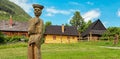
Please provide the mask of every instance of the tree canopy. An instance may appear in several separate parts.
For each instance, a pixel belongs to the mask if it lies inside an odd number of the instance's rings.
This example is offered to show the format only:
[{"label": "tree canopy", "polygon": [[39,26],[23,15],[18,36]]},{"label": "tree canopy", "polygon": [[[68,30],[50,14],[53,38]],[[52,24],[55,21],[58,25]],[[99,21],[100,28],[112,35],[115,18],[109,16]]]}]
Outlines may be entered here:
[{"label": "tree canopy", "polygon": [[45,21],[45,27],[52,25],[52,22],[51,21],[47,21],[46,23]]},{"label": "tree canopy", "polygon": [[120,36],[120,27],[111,27],[107,28],[107,31],[102,35],[103,39],[108,39],[109,36],[109,39],[114,39],[114,38],[116,34]]},{"label": "tree canopy", "polygon": [[88,23],[84,21],[84,20],[80,14],[79,10],[78,12],[77,10],[74,14],[74,15],[70,21],[70,23],[72,26],[76,26],[78,31],[81,33],[86,30],[87,27],[91,24],[91,20],[89,21],[88,22]]}]

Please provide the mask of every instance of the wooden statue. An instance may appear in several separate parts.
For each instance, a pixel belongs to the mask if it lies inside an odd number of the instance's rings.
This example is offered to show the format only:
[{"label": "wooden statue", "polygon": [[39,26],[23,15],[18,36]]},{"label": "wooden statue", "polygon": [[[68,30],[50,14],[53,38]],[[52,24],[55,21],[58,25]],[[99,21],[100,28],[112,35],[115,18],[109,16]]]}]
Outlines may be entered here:
[{"label": "wooden statue", "polygon": [[29,21],[28,36],[29,34],[28,48],[28,59],[41,59],[41,49],[40,51],[41,47],[41,40],[42,42],[41,38],[42,40],[43,30],[43,21],[39,18],[40,14],[41,16],[42,10],[44,7],[44,6],[37,4],[33,4],[34,12],[34,13],[36,17],[35,17],[30,20]]}]

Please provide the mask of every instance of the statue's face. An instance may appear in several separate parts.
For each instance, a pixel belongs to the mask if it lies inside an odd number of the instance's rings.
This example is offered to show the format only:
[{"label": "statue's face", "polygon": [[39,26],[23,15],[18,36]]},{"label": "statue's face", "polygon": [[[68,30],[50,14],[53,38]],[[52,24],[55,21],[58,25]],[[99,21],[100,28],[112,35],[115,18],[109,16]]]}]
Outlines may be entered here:
[{"label": "statue's face", "polygon": [[42,9],[38,8],[34,8],[34,13],[36,17],[39,17],[41,14],[42,13]]}]

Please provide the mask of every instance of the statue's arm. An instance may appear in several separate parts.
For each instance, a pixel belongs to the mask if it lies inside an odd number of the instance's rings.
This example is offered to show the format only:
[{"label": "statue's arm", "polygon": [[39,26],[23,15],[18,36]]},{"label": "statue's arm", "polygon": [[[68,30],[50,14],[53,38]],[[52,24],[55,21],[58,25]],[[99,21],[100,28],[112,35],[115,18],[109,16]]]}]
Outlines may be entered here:
[{"label": "statue's arm", "polygon": [[34,42],[38,45],[40,44],[41,40],[41,39],[43,36],[43,34],[44,24],[42,20],[40,20],[39,24],[36,30],[36,34],[39,36],[36,36],[36,38]]},{"label": "statue's arm", "polygon": [[28,34],[30,35],[31,34],[37,34],[39,32],[36,32],[37,28],[36,30],[36,25],[41,21],[37,18],[32,18],[29,22]]},{"label": "statue's arm", "polygon": [[38,34],[42,34],[41,35],[43,34],[44,24],[44,23],[41,19],[40,21],[40,26],[39,24]]},{"label": "statue's arm", "polygon": [[34,20],[30,20],[29,23],[28,31],[28,35],[35,33],[35,24]]}]

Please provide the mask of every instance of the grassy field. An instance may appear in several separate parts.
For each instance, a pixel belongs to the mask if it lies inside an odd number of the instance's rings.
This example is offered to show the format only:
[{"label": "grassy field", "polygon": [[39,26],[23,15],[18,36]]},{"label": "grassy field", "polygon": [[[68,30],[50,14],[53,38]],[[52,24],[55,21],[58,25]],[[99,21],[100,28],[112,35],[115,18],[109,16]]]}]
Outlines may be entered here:
[{"label": "grassy field", "polygon": [[[101,47],[102,46],[116,46],[112,44],[112,42],[79,42],[79,43],[63,44],[43,44],[42,47],[42,58],[45,59],[120,59],[120,49],[113,49]],[[13,44],[10,44],[0,45],[0,59],[27,59],[27,43],[17,43]],[[118,45],[120,44],[116,45],[117,46],[120,46]]]}]

